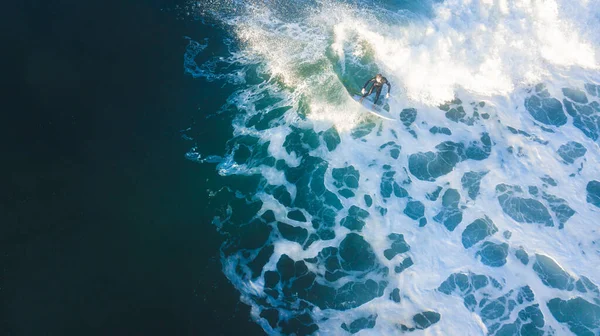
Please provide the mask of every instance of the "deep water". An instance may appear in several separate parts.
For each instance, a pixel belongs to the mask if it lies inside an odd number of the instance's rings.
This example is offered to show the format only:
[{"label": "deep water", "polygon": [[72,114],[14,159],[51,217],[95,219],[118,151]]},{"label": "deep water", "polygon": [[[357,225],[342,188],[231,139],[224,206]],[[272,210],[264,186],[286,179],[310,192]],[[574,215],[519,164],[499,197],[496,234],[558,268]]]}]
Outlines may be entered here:
[{"label": "deep water", "polygon": [[205,110],[217,110],[231,91],[218,83],[208,84],[184,76],[181,56],[188,43],[185,36],[201,39],[222,33],[183,17],[176,1],[83,2],[77,1],[25,1],[6,5],[3,31],[6,61],[4,77],[13,80],[3,107],[4,144],[3,165],[8,180],[3,186],[0,228],[0,335],[263,335],[261,328],[250,320],[249,307],[239,302],[239,295],[222,272],[219,251],[223,239],[211,224],[212,218],[208,195],[202,192],[220,181],[213,167],[204,167],[184,159],[184,154],[189,148],[180,131],[197,122],[205,122],[206,150],[222,153],[231,130],[231,121],[224,117],[204,121]]}]

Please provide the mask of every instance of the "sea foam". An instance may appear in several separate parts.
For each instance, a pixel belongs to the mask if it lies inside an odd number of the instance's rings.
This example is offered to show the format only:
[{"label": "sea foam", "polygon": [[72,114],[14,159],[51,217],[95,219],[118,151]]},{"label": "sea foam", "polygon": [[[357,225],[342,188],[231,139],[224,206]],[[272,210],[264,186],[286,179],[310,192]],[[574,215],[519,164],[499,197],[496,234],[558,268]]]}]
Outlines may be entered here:
[{"label": "sea foam", "polygon": [[[191,40],[185,58],[185,72],[206,80],[222,80],[238,88],[221,110],[234,110],[233,133],[217,169],[230,179],[214,197],[224,199],[215,221],[228,239],[222,249],[223,271],[240,292],[242,300],[252,306],[252,316],[269,334],[394,335],[403,331],[418,334],[473,335],[596,334],[600,332],[600,248],[600,183],[598,138],[600,134],[599,10],[598,1],[489,1],[449,0],[429,3],[392,5],[374,2],[301,1],[294,4],[254,2],[210,2],[198,4],[199,15],[213,18],[233,32],[230,56],[196,64],[194,59],[205,46]],[[393,85],[389,108],[398,121],[380,120],[368,114],[350,98],[377,72],[383,73]],[[206,163],[199,154],[192,150],[188,157]]]}]

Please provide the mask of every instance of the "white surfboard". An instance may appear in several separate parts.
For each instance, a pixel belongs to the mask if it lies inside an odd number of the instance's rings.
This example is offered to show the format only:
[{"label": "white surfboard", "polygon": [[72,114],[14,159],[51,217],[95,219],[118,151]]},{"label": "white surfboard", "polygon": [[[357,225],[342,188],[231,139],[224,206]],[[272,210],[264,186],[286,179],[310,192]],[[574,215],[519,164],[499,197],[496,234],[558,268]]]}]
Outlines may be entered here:
[{"label": "white surfboard", "polygon": [[355,95],[354,94],[353,99],[359,103],[370,113],[374,115],[383,119],[390,120],[396,120],[398,119],[394,118],[392,114],[386,111],[381,107],[377,105],[373,104],[373,102],[365,98],[361,103],[360,99],[361,101],[362,96],[358,95]]}]

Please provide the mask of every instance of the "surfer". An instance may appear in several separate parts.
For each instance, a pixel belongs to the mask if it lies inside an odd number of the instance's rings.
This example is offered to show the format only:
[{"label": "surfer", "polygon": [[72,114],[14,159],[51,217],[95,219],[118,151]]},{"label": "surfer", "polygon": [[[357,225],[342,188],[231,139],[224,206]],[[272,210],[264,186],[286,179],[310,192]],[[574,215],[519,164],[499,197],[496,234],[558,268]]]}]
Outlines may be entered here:
[{"label": "surfer", "polygon": [[[388,85],[388,90],[385,97],[389,98],[391,87],[391,85],[387,79],[380,74],[377,74],[375,77],[367,81],[364,85],[361,91],[362,97],[360,100],[361,104],[364,98],[372,94],[375,89],[376,91],[376,96],[374,102],[374,106],[378,100],[382,90],[384,84]],[[372,81],[373,84],[367,93],[366,88]]]}]

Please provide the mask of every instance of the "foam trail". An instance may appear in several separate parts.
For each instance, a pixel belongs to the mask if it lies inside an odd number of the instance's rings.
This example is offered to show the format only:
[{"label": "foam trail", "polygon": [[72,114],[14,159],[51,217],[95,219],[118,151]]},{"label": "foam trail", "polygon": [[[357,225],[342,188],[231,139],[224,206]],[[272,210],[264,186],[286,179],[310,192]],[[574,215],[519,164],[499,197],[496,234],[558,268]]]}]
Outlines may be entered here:
[{"label": "foam trail", "polygon": [[[226,81],[239,87],[222,109],[236,109],[233,136],[223,157],[204,157],[193,148],[187,158],[216,164],[221,175],[233,178],[214,197],[226,200],[215,222],[229,240],[223,247],[223,270],[252,309],[253,318],[270,334],[336,334],[393,335],[400,333],[462,335],[596,334],[600,332],[600,272],[596,266],[600,264],[600,176],[597,169],[600,159],[600,29],[598,1],[452,0],[441,2],[388,4],[384,1],[205,2],[198,5],[200,15],[213,18],[232,31],[230,57],[210,60],[198,66],[194,60],[204,45],[191,41],[183,65],[192,76]],[[373,118],[350,98],[376,72],[383,72],[393,85],[389,111],[400,119],[396,123]]]}]

